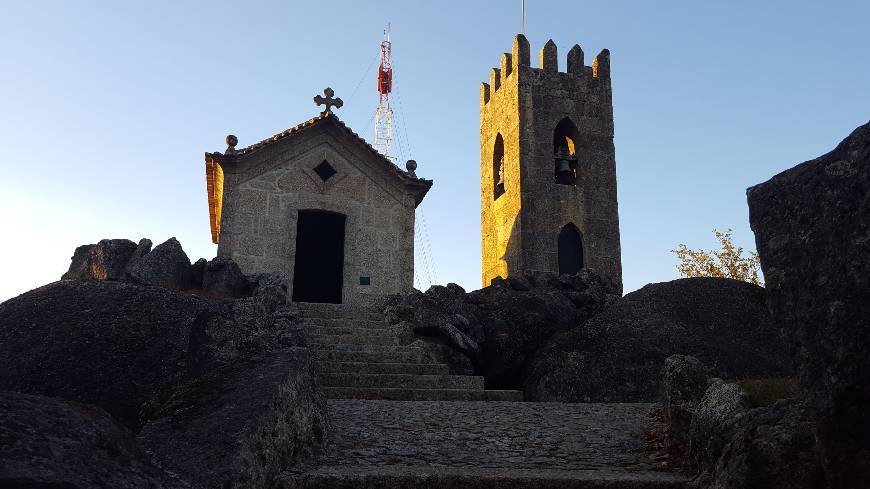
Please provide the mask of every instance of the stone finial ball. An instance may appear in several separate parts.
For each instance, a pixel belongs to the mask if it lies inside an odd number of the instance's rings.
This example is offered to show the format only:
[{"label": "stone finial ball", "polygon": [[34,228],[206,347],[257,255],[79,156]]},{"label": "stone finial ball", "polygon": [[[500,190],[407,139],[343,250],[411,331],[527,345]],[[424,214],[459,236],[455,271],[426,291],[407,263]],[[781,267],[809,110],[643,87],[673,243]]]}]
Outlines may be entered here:
[{"label": "stone finial ball", "polygon": [[238,138],[234,135],[228,135],[225,140],[228,147],[235,147],[238,143]]},{"label": "stone finial ball", "polygon": [[417,162],[414,160],[408,160],[406,163],[406,169],[410,172],[414,172],[417,168]]}]

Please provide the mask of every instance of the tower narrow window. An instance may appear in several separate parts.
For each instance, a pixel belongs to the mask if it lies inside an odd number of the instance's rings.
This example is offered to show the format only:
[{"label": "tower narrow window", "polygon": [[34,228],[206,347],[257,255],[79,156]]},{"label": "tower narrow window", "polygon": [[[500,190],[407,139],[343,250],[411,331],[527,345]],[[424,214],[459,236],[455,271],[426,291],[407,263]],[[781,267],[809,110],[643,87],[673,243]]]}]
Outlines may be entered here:
[{"label": "tower narrow window", "polygon": [[553,142],[554,174],[556,183],[564,185],[576,185],[578,167],[578,163],[576,151],[577,147],[577,136],[578,132],[576,127],[570,119],[564,118],[557,125],[554,131]]},{"label": "tower narrow window", "polygon": [[575,225],[569,223],[564,226],[560,232],[558,238],[558,264],[559,274],[574,274],[580,271],[584,265],[582,238],[581,234]]},{"label": "tower narrow window", "polygon": [[504,173],[504,144],[501,134],[497,134],[493,152],[493,198],[496,199],[505,192]]}]

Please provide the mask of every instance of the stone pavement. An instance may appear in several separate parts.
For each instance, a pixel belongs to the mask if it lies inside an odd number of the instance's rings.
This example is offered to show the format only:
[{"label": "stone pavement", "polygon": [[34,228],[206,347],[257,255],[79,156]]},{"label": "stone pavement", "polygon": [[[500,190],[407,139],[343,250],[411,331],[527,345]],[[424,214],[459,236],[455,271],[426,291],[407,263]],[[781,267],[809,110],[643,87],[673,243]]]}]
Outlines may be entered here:
[{"label": "stone pavement", "polygon": [[332,424],[330,443],[315,466],[307,467],[286,481],[286,488],[461,488],[683,488],[685,481],[682,477],[659,471],[649,458],[642,436],[648,425],[649,404],[579,404],[500,402],[401,401],[334,399],[328,401]]}]

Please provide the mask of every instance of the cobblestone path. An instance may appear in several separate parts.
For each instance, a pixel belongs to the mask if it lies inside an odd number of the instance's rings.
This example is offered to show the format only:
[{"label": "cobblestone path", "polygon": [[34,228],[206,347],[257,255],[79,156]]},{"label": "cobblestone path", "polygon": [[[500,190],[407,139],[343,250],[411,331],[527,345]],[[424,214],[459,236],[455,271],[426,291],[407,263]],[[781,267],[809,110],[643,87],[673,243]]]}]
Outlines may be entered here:
[{"label": "cobblestone path", "polygon": [[684,478],[655,470],[655,464],[649,460],[642,436],[648,425],[649,404],[572,404],[550,403],[353,400],[334,399],[328,401],[333,425],[329,445],[316,466],[296,483],[285,487],[381,487],[385,488],[402,487],[503,487],[544,488],[548,487],[683,488]]},{"label": "cobblestone path", "polygon": [[467,467],[578,470],[613,468],[629,470],[652,470],[653,466],[647,459],[642,435],[647,425],[647,416],[650,406],[646,404],[587,404],[487,402],[329,400],[333,424],[330,448],[321,460],[323,465],[413,465]]}]

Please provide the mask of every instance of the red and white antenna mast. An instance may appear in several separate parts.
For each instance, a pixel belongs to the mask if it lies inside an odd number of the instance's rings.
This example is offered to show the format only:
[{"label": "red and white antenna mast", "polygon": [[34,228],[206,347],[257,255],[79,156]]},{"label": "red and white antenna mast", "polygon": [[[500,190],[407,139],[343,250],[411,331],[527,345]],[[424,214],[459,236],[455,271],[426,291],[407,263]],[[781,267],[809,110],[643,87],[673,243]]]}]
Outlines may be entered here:
[{"label": "red and white antenna mast", "polygon": [[379,104],[376,111],[375,122],[374,148],[386,157],[391,158],[393,113],[390,103],[392,88],[392,63],[390,33],[390,27],[388,23],[384,31],[384,39],[380,46],[380,64],[377,77],[377,86],[379,94]]}]

